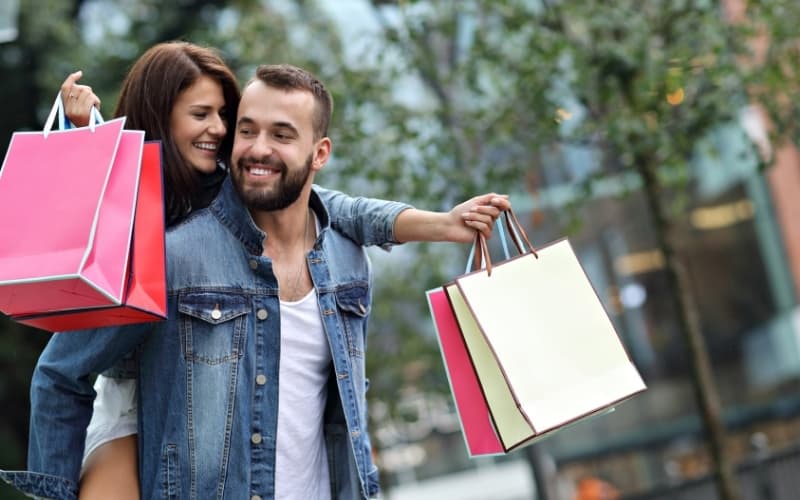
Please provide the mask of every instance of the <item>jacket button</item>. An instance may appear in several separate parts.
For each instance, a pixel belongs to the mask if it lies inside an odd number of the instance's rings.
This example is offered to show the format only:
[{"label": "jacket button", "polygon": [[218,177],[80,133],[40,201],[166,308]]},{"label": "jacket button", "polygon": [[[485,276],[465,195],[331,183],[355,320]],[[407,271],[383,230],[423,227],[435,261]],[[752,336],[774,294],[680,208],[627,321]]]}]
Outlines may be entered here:
[{"label": "jacket button", "polygon": [[259,309],[257,312],[257,318],[260,320],[264,320],[268,317],[268,313],[266,309]]},{"label": "jacket button", "polygon": [[256,270],[258,266],[258,262],[254,259],[251,259],[249,262],[249,266],[251,269],[252,270]]},{"label": "jacket button", "polygon": [[250,498],[250,500],[262,500],[262,497],[258,495],[252,495]]},{"label": "jacket button", "polygon": [[215,308],[211,313],[211,318],[215,320],[217,320],[221,318],[222,314],[220,310],[221,309]]},{"label": "jacket button", "polygon": [[267,377],[263,374],[259,374],[256,378],[256,383],[261,386],[265,385],[267,381]]},{"label": "jacket button", "polygon": [[260,444],[262,441],[262,437],[260,433],[253,433],[251,437],[251,439],[252,443],[256,444]]}]

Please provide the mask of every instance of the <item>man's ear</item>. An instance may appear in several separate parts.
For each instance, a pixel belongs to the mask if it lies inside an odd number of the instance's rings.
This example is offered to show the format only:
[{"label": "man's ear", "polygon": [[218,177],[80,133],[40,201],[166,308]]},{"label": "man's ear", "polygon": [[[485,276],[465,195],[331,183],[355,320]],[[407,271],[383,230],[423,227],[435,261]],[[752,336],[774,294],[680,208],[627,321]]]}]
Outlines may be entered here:
[{"label": "man's ear", "polygon": [[332,148],[332,140],[328,137],[323,137],[314,145],[314,154],[312,162],[312,169],[316,171],[321,170],[328,160],[330,156]]}]

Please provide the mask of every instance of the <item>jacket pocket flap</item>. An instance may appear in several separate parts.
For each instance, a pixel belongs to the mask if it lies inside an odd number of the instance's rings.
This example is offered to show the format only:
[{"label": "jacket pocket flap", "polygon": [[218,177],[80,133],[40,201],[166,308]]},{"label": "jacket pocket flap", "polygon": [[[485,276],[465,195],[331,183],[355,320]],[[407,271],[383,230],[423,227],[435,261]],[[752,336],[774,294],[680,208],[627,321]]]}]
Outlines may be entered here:
[{"label": "jacket pocket flap", "polygon": [[370,311],[370,298],[367,286],[360,285],[356,285],[336,290],[335,294],[338,307],[344,311],[354,314],[361,317],[366,317]]},{"label": "jacket pocket flap", "polygon": [[179,297],[178,302],[178,308],[179,312],[212,324],[219,324],[240,316],[247,314],[249,309],[248,302],[245,297],[234,295],[226,295],[215,293],[199,293],[188,293]]}]

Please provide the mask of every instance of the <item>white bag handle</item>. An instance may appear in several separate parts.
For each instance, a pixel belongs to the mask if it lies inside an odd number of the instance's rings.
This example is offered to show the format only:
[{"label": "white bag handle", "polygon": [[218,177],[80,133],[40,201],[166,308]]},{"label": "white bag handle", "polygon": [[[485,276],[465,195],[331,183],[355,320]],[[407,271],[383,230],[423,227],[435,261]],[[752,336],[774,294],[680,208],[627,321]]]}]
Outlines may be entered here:
[{"label": "white bag handle", "polygon": [[[46,139],[49,134],[57,115],[58,117],[58,130],[66,130],[74,127],[74,125],[67,120],[64,113],[64,108],[61,93],[59,91],[44,126],[43,134]],[[98,109],[92,105],[90,114],[89,125],[90,130],[94,132],[96,124],[105,122]]]}]

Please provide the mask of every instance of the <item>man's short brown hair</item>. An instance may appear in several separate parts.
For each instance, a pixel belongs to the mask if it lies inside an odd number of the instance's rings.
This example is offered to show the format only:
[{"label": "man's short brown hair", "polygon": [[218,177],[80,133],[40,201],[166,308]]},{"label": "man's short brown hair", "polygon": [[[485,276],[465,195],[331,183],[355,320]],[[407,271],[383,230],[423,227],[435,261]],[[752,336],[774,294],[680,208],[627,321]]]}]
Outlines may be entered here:
[{"label": "man's short brown hair", "polygon": [[283,90],[302,90],[310,92],[315,98],[315,110],[313,120],[314,139],[317,140],[328,135],[328,128],[333,109],[333,98],[322,82],[311,73],[301,68],[286,64],[277,65],[262,65],[257,68],[255,77],[250,82],[258,80],[271,87]]}]

